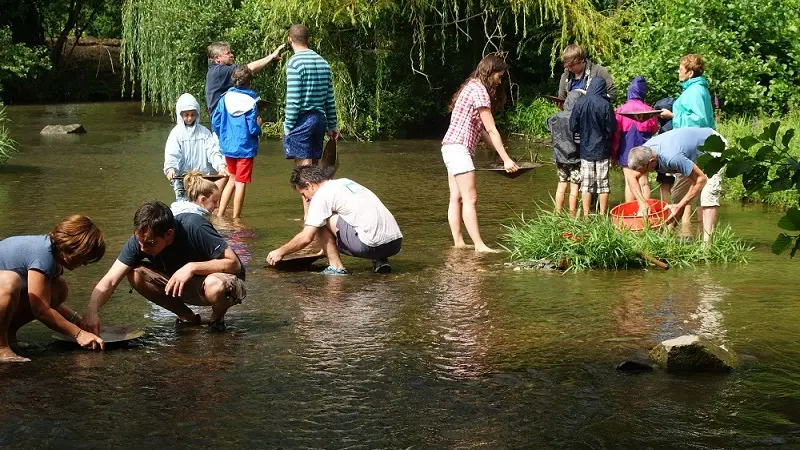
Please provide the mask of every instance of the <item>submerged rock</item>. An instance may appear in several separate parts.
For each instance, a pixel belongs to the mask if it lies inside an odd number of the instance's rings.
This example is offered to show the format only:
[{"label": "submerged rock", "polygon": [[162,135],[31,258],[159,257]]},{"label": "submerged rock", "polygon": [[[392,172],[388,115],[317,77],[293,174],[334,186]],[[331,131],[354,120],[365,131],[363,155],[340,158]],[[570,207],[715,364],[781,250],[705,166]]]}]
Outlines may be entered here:
[{"label": "submerged rock", "polygon": [[627,360],[622,362],[618,365],[616,369],[620,371],[634,373],[638,372],[651,371],[653,370],[652,366],[644,363],[630,360]]},{"label": "submerged rock", "polygon": [[542,259],[538,260],[521,261],[517,262],[509,263],[504,264],[509,267],[513,267],[513,270],[518,271],[525,269],[531,269],[548,271],[549,270],[562,270],[566,268],[566,266],[562,266],[562,261],[554,262],[548,259]]},{"label": "submerged rock", "polygon": [[731,350],[715,344],[705,337],[693,335],[685,335],[677,338],[664,341],[651,350],[649,356],[657,364],[669,371],[728,371],[738,366],[738,356]]},{"label": "submerged rock", "polygon": [[71,134],[86,133],[86,129],[80,124],[71,124],[67,125],[48,125],[41,130],[40,134],[44,135],[59,134]]}]

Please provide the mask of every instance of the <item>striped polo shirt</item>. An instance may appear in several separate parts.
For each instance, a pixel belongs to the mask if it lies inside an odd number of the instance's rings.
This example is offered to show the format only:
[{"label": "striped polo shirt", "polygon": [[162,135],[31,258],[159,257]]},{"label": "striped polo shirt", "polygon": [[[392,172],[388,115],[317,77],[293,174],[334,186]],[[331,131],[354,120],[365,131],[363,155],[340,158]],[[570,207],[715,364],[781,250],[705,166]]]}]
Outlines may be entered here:
[{"label": "striped polo shirt", "polygon": [[337,130],[337,118],[331,72],[328,62],[311,49],[296,52],[288,61],[286,66],[287,84],[284,130],[288,133],[297,125],[297,120],[300,115],[309,111],[317,111],[325,115],[328,130]]}]

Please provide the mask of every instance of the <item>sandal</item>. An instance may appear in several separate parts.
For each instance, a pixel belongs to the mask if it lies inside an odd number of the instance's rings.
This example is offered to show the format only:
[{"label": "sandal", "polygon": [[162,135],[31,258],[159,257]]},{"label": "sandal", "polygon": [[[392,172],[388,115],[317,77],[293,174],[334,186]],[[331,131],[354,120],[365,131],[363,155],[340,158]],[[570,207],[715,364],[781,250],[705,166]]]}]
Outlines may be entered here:
[{"label": "sandal", "polygon": [[329,265],[329,266],[322,271],[321,274],[326,275],[344,275],[348,274],[347,270],[343,268],[342,269],[338,269],[333,267]]},{"label": "sandal", "polygon": [[184,321],[179,318],[176,319],[175,325],[175,329],[178,330],[184,329],[184,328],[200,326],[202,325],[202,320],[200,315],[197,313],[192,321]]}]

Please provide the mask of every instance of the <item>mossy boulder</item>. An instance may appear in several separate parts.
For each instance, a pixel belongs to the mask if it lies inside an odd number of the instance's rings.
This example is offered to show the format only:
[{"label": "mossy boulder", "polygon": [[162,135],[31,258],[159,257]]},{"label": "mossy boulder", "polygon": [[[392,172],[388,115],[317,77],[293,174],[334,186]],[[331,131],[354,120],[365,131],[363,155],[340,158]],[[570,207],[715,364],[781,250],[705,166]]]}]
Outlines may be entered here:
[{"label": "mossy boulder", "polygon": [[70,124],[66,125],[48,125],[41,130],[40,134],[44,135],[61,134],[75,134],[86,133],[86,129],[80,124]]},{"label": "mossy boulder", "polygon": [[702,371],[723,372],[738,367],[738,356],[732,351],[716,344],[704,337],[693,335],[685,335],[677,338],[664,341],[651,350],[649,356],[655,363],[671,372],[688,371],[698,372]]}]

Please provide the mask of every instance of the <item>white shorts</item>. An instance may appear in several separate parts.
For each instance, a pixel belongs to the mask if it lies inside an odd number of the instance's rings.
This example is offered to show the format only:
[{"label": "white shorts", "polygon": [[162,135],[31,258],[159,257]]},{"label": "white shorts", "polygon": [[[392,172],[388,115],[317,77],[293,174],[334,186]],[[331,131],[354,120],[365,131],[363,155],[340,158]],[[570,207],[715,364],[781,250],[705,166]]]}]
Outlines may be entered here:
[{"label": "white shorts", "polygon": [[[707,182],[701,191],[699,198],[699,206],[704,207],[716,207],[720,206],[720,199],[722,192],[722,171],[725,169],[721,169],[719,172],[708,178]],[[676,180],[671,191],[671,195],[673,203],[680,202],[688,192],[692,184],[690,178],[686,177],[681,174],[675,174]],[[695,198],[692,203],[697,205],[697,198]]]},{"label": "white shorts", "polygon": [[442,146],[441,150],[443,159],[447,169],[448,175],[456,175],[469,172],[476,170],[475,169],[471,154],[466,146],[459,144],[447,144]]}]

